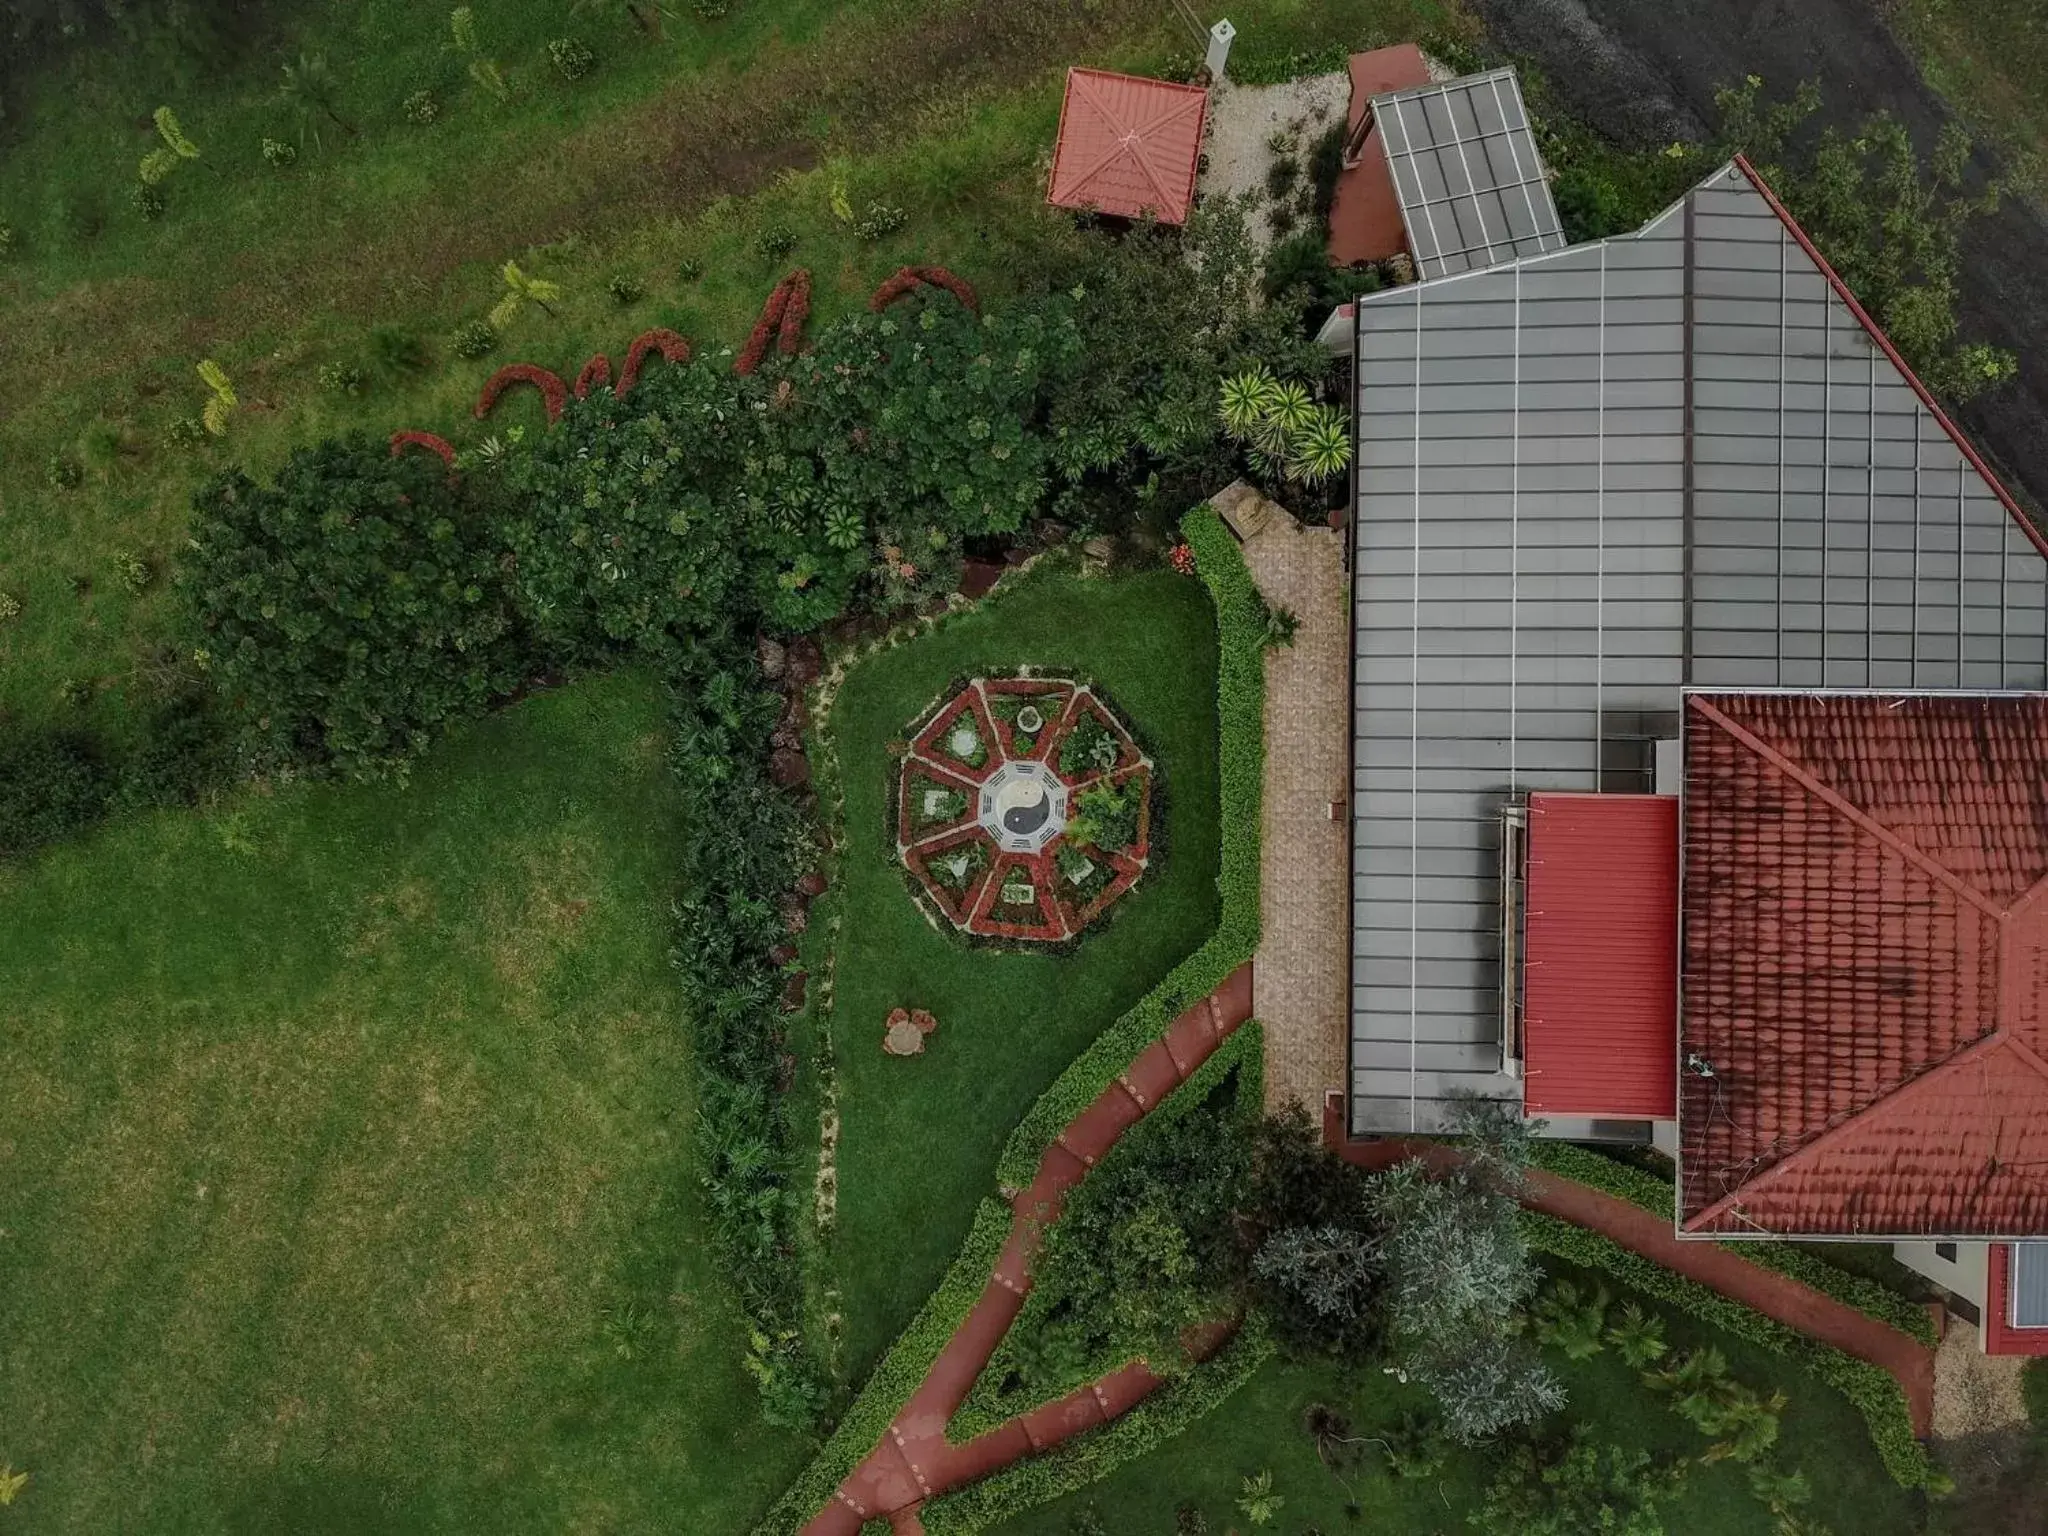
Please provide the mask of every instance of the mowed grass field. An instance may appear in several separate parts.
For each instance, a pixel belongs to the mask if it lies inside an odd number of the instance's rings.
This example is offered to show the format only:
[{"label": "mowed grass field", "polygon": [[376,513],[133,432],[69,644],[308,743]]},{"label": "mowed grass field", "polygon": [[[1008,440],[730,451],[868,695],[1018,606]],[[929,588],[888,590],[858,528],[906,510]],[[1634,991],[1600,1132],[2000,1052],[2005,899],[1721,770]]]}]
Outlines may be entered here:
[{"label": "mowed grass field", "polygon": [[[1161,570],[1111,579],[1041,572],[935,632],[857,664],[831,714],[847,812],[834,909],[841,914],[834,1012],[841,1122],[836,1238],[826,1259],[845,1315],[844,1374],[858,1384],[935,1286],[967,1232],[977,1200],[993,1192],[996,1160],[1013,1126],[1073,1058],[1213,931],[1218,913],[1216,646],[1213,609],[1200,582]],[[1093,681],[1106,691],[1157,765],[1165,812],[1161,850],[1137,887],[1069,954],[975,948],[930,924],[909,893],[894,851],[889,744],[956,679],[1021,668]],[[899,1060],[880,1051],[884,1019],[894,1006],[929,1008],[941,1022],[922,1056]]]},{"label": "mowed grass field", "polygon": [[760,1425],[739,1322],[706,1245],[694,1161],[690,1054],[667,957],[677,816],[657,686],[621,675],[534,698],[454,736],[401,788],[294,787],[240,795],[221,811],[141,818],[0,879],[0,1458],[33,1479],[0,1520],[11,1536],[50,1532],[744,1531],[804,1459],[802,1442]]}]

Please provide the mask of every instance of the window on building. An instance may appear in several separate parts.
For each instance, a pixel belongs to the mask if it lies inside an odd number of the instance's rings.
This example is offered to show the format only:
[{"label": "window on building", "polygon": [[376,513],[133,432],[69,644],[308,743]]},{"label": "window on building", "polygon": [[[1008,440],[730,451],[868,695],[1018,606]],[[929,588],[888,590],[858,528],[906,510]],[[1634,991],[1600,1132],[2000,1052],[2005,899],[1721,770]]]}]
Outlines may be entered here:
[{"label": "window on building", "polygon": [[2031,1241],[2014,1244],[2011,1250],[2012,1325],[2023,1328],[2048,1328],[2048,1242]]},{"label": "window on building", "polygon": [[1957,1244],[1950,1242],[1938,1242],[1933,1246],[1937,1257],[1949,1263],[1956,1263],[1958,1256],[1958,1249]]}]

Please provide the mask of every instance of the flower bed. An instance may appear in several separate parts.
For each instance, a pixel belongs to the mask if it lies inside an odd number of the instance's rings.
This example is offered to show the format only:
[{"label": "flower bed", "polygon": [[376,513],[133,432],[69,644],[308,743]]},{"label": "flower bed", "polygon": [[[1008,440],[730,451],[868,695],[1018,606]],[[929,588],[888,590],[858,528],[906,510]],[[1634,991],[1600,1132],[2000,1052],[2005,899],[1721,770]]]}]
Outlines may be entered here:
[{"label": "flower bed", "polygon": [[455,467],[455,450],[447,440],[430,432],[411,430],[392,433],[389,450],[394,458],[408,447],[421,447],[438,455],[452,471]]},{"label": "flower bed", "polygon": [[976,678],[956,687],[916,729],[896,776],[896,852],[927,910],[962,932],[979,938],[1025,943],[1054,943],[1077,937],[1134,887],[1147,867],[1151,848],[1152,765],[1103,699],[1089,686],[1066,678]]},{"label": "flower bed", "polygon": [[980,314],[978,297],[972,286],[945,268],[933,266],[904,266],[879,285],[870,299],[870,309],[877,314],[921,285],[943,289],[950,293],[972,312]]},{"label": "flower bed", "polygon": [[550,423],[558,422],[567,403],[569,389],[560,377],[551,371],[532,364],[514,363],[500,368],[485,382],[473,413],[479,420],[487,417],[505,390],[519,383],[532,384],[541,391]]},{"label": "flower bed", "polygon": [[575,378],[573,392],[577,400],[585,399],[592,389],[606,387],[611,383],[611,365],[607,354],[599,353],[592,356],[583,366]]},{"label": "flower bed", "polygon": [[614,394],[622,397],[634,386],[648,357],[657,353],[666,361],[673,363],[688,362],[691,356],[691,345],[687,338],[667,327],[654,327],[636,337],[629,345]]}]

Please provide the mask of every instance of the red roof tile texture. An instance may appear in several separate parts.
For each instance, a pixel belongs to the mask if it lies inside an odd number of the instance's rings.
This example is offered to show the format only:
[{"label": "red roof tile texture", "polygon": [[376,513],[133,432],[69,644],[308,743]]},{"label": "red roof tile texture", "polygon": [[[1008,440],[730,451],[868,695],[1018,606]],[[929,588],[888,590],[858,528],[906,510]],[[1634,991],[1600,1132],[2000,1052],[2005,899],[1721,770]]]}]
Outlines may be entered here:
[{"label": "red roof tile texture", "polygon": [[1203,141],[1207,92],[1199,87],[1096,70],[1071,69],[1068,78],[1048,195],[1052,205],[1132,218],[1149,215],[1166,224],[1183,224],[1191,211]]},{"label": "red roof tile texture", "polygon": [[2036,696],[1690,695],[1685,719],[1682,1054],[1702,1058],[1714,1075],[1681,1075],[1681,1226],[1691,1232],[1890,1236],[2014,1236],[2048,1232],[2048,1038],[2042,1001],[2048,917],[2048,700]]},{"label": "red roof tile texture", "polygon": [[1530,795],[1525,916],[1524,1020],[1525,1106],[1529,1113],[1639,1119],[1670,1119],[1675,1115],[1678,843],[1678,801],[1674,796],[1548,793]]}]

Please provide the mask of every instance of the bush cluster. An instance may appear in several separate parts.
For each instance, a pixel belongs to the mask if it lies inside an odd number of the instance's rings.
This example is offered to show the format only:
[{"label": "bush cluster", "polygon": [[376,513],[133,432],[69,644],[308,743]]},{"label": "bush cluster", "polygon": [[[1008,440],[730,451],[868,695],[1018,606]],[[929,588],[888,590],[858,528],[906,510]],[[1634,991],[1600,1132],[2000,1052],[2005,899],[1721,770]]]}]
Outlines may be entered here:
[{"label": "bush cluster", "polygon": [[1599,1234],[1538,1212],[1524,1211],[1521,1219],[1532,1246],[1571,1263],[1610,1274],[1629,1288],[1668,1303],[1738,1337],[1792,1359],[1822,1381],[1840,1391],[1863,1414],[1881,1460],[1897,1482],[1909,1488],[1942,1486],[1945,1480],[1914,1435],[1904,1391],[1888,1372],[1793,1330],[1617,1244]]}]

